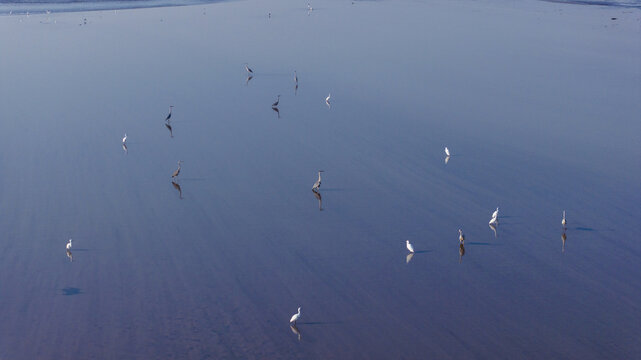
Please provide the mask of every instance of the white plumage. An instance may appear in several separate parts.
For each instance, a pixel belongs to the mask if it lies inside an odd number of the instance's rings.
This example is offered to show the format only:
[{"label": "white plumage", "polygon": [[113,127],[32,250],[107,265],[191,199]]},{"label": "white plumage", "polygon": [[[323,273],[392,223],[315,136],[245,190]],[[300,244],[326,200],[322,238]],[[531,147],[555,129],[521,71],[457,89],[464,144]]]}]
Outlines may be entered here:
[{"label": "white plumage", "polygon": [[126,143],[127,138],[127,134],[125,133],[124,137],[122,139],[122,144],[125,145]]},{"label": "white plumage", "polygon": [[330,107],[330,105],[331,93],[326,97],[325,101],[328,107]]},{"label": "white plumage", "polygon": [[563,212],[562,224],[565,228],[566,224],[566,218],[565,209]]},{"label": "white plumage", "polygon": [[447,156],[449,157],[451,155],[449,150],[447,146],[446,148],[445,146],[444,151],[446,155]]},{"label": "white plumage", "polygon": [[72,239],[69,239],[68,243],[66,245],[66,249],[69,250],[72,248]]},{"label": "white plumage", "polygon": [[406,240],[406,246],[408,250],[412,253],[414,253],[414,249],[412,245],[409,241],[410,240]]},{"label": "white plumage", "polygon": [[291,317],[290,322],[295,324],[298,319],[300,318],[301,314],[301,307],[298,307],[298,312]]}]

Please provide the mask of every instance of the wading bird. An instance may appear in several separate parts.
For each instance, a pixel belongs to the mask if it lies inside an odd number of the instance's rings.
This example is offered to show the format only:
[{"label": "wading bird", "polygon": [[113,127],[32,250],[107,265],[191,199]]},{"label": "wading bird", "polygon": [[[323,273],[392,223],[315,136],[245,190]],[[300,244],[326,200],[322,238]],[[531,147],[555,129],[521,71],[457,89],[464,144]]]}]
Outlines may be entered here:
[{"label": "wading bird", "polygon": [[166,121],[167,121],[171,118],[172,114],[172,110],[174,106],[170,106],[169,108],[169,112],[165,120]]},{"label": "wading bird", "polygon": [[318,179],[314,184],[312,188],[312,190],[316,190],[320,188],[321,182],[321,173],[325,171],[321,170],[319,170],[318,173]]},{"label": "wading bird", "polygon": [[173,178],[177,178],[179,176],[181,169],[181,163],[184,161],[180,160],[178,162],[178,168],[173,172],[172,177]]},{"label": "wading bird", "polygon": [[281,95],[277,95],[277,100],[272,104],[272,108],[278,107],[279,103],[279,100]]},{"label": "wading bird", "polygon": [[448,148],[449,147],[445,147],[444,151],[447,157],[451,156],[450,152]]},{"label": "wading bird", "polygon": [[492,217],[493,219],[497,219],[498,217],[499,212],[499,208],[498,206],[494,212],[493,211]]},{"label": "wading bird", "polygon": [[566,216],[565,211],[564,209],[563,214],[562,222],[561,222],[563,227],[565,228],[567,223],[566,220]]},{"label": "wading bird", "polygon": [[127,140],[127,134],[125,133],[124,137],[122,139],[122,144],[125,145]]},{"label": "wading bird", "polygon": [[253,70],[252,69],[248,67],[248,63],[243,64],[245,65],[245,69],[248,73],[248,74],[252,75],[253,74]]},{"label": "wading bird", "polygon": [[72,248],[72,241],[71,237],[68,241],[68,243],[66,245],[66,249],[69,250]]},{"label": "wading bird", "polygon": [[459,235],[459,241],[460,243],[464,243],[465,237],[461,229],[458,229]]},{"label": "wading bird", "polygon": [[326,104],[329,107],[327,108],[331,108],[330,101],[331,97],[331,93],[329,93],[325,100]]},{"label": "wading bird", "polygon": [[410,240],[406,240],[406,246],[409,252],[414,253],[414,249],[412,245],[409,241]]},{"label": "wading bird", "polygon": [[297,320],[300,319],[301,313],[301,307],[298,307],[298,312],[291,317],[290,322],[290,323],[294,323],[295,326]]}]

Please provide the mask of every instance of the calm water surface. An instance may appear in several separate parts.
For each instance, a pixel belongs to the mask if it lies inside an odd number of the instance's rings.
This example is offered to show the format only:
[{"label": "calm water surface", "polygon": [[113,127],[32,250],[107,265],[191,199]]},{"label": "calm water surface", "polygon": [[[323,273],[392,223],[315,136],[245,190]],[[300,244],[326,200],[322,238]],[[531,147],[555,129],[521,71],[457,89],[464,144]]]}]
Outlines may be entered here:
[{"label": "calm water surface", "polygon": [[[568,5],[534,1],[337,1],[315,2],[309,14],[305,2],[248,0],[187,7],[0,17],[0,327],[0,359],[412,359],[481,358],[630,359],[640,356],[641,306],[639,233],[641,229],[641,78],[638,9]],[[322,211],[311,188],[319,169],[325,170],[321,189]],[[501,207],[496,237],[486,223],[495,207]],[[184,160],[178,188],[169,178],[179,160]],[[295,330],[286,322],[300,305],[303,314]],[[163,122],[170,105],[174,105],[171,134]],[[466,232],[465,253],[460,256],[458,228]],[[404,240],[410,239],[418,253],[408,259]],[[566,210],[569,228],[562,239],[561,211]],[[65,242],[73,237],[72,263],[65,253]],[[448,146],[454,154],[445,165],[442,147]],[[254,69],[254,77],[246,82],[245,61]],[[269,107],[280,93],[279,115]],[[128,152],[122,151],[120,139],[128,133]],[[296,91],[292,71],[298,71],[299,86]],[[323,100],[331,92],[331,109]]]}]

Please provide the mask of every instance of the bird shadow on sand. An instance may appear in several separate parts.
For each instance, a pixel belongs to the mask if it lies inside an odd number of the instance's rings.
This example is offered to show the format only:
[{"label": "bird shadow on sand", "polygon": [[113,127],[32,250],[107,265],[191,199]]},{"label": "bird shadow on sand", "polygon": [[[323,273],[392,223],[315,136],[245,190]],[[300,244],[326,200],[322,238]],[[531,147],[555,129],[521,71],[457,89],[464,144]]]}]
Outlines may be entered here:
[{"label": "bird shadow on sand", "polygon": [[69,296],[83,294],[84,292],[82,289],[73,287],[69,287],[61,289],[61,294],[65,296]]}]

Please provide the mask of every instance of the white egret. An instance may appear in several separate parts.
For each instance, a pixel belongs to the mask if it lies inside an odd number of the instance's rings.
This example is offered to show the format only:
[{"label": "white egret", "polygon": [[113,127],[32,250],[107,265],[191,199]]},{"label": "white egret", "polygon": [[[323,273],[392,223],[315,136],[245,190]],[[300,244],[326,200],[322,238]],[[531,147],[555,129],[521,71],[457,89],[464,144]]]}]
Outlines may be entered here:
[{"label": "white egret", "polygon": [[277,99],[272,105],[273,108],[277,107],[279,104],[279,100],[281,95],[277,95]]},{"label": "white egret", "polygon": [[253,74],[253,70],[250,68],[249,68],[247,63],[245,63],[245,69],[249,74]]},{"label": "white egret", "polygon": [[122,139],[122,144],[125,145],[126,143],[127,138],[127,134],[125,133],[124,137]]},{"label": "white egret", "polygon": [[327,108],[331,108],[330,101],[331,97],[331,93],[329,93],[325,100],[326,104],[329,107]]},{"label": "white egret", "polygon": [[458,229],[459,235],[459,242],[462,243],[464,242],[465,238],[465,237],[461,229]]},{"label": "white egret", "polygon": [[298,307],[298,312],[291,317],[290,322],[296,324],[296,321],[300,319],[301,313],[301,307]]},{"label": "white egret", "polygon": [[170,106],[169,108],[169,112],[165,120],[167,121],[171,118],[172,114],[172,110],[174,106]]},{"label": "white egret", "polygon": [[562,222],[561,222],[563,227],[566,227],[567,222],[566,221],[566,213],[564,209],[563,214]]},{"label": "white egret", "polygon": [[412,245],[409,241],[410,240],[406,240],[406,246],[408,250],[412,253],[414,253],[414,249]]},{"label": "white egret", "polygon": [[321,170],[319,170],[318,173],[318,179],[314,184],[312,188],[312,190],[316,190],[320,188],[321,182],[321,173],[325,171]]},{"label": "white egret", "polygon": [[499,208],[498,206],[494,212],[493,211],[492,217],[493,219],[497,219],[498,217],[499,212]]},{"label": "white egret", "polygon": [[181,163],[184,161],[180,160],[178,162],[178,167],[174,172],[172,175],[172,178],[176,178],[180,174],[181,168]]},{"label": "white egret", "polygon": [[72,241],[71,237],[68,241],[68,243],[66,245],[66,249],[69,250],[72,248]]},{"label": "white egret", "polygon": [[444,151],[447,157],[451,156],[450,151],[448,148],[449,147],[445,147]]}]

